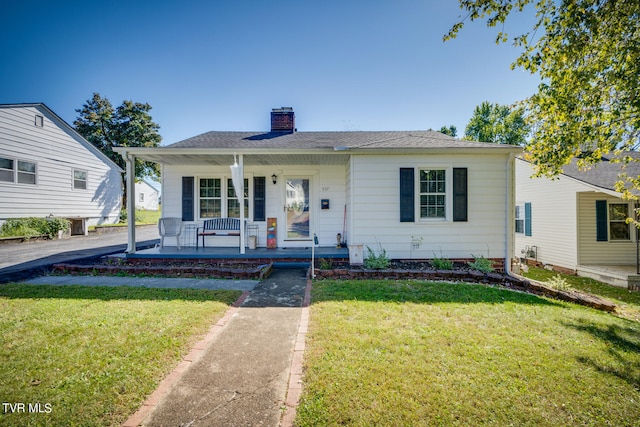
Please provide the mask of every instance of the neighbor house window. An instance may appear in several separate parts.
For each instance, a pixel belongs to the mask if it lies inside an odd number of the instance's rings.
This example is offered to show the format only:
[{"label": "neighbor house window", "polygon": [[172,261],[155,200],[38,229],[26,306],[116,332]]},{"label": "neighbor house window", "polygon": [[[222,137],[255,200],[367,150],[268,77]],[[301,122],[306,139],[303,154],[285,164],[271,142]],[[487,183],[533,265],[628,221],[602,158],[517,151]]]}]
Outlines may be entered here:
[{"label": "neighbor house window", "polygon": [[625,221],[629,216],[628,204],[621,204],[609,203],[608,207],[609,215],[609,240],[630,240],[630,225]]},{"label": "neighbor house window", "polygon": [[139,202],[144,203],[144,193],[139,193]]},{"label": "neighbor house window", "polygon": [[14,159],[0,158],[0,181],[9,182],[14,183]]},{"label": "neighbor house window", "polygon": [[87,188],[87,171],[80,170],[74,169],[73,174],[73,188],[75,189],[79,189],[86,190]]},{"label": "neighbor house window", "polygon": [[420,170],[420,218],[432,219],[431,218],[446,219],[446,171],[443,169],[437,169],[435,170]]},{"label": "neighbor house window", "polygon": [[[227,179],[227,218],[240,218],[239,202],[236,196],[234,187],[232,179]],[[244,179],[244,206],[245,208],[244,217],[247,218],[249,217],[249,190],[248,179]]]},{"label": "neighbor house window", "polygon": [[25,184],[30,184],[35,185],[37,181],[36,178],[36,164],[31,162],[23,161],[18,160],[18,168],[17,179],[18,183]]},{"label": "neighbor house window", "polygon": [[35,115],[35,120],[34,125],[37,127],[43,127],[44,123],[44,119],[43,116],[39,115]]},{"label": "neighbor house window", "polygon": [[515,232],[518,233],[524,233],[525,218],[524,215],[524,205],[517,205],[515,208]]},{"label": "neighbor house window", "polygon": [[199,181],[199,193],[200,207],[199,218],[220,218],[222,213],[222,196],[221,179],[217,178],[201,178]]}]

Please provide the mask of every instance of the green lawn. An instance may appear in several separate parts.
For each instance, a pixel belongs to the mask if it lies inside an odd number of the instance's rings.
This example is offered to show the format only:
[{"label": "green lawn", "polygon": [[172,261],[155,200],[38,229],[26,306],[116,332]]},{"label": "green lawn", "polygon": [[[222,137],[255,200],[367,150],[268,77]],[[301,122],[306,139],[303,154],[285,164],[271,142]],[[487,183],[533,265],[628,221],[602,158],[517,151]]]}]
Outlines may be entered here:
[{"label": "green lawn", "polygon": [[296,421],[298,426],[456,426],[496,425],[501,426],[633,426],[640,420],[640,323],[588,308],[497,288],[466,284],[395,281],[317,281],[313,288],[310,326],[305,357],[304,389]]},{"label": "green lawn", "polygon": [[640,322],[640,292],[617,287],[600,282],[593,279],[572,275],[561,274],[541,268],[529,267],[529,271],[523,274],[525,277],[542,282],[546,282],[557,275],[564,279],[569,287],[576,290],[600,296],[618,304],[617,314],[623,317]]},{"label": "green lawn", "polygon": [[[0,285],[0,400],[5,403],[24,403],[26,413],[8,413],[6,404],[0,412],[0,425],[24,426],[117,426],[126,420],[188,351],[191,346],[225,313],[229,306],[240,295],[239,291],[176,290],[121,287],[36,286],[34,285]],[[41,413],[28,413],[30,403],[35,410],[38,402]]]}]

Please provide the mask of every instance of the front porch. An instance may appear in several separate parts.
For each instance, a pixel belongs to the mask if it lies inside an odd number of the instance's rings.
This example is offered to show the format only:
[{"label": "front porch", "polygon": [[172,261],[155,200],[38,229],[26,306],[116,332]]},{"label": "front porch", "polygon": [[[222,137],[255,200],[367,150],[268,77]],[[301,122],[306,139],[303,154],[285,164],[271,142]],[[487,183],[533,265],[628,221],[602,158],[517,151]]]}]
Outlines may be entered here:
[{"label": "front porch", "polygon": [[129,259],[142,260],[146,259],[155,261],[160,260],[239,260],[266,261],[276,263],[310,263],[312,256],[316,259],[330,259],[334,261],[349,262],[349,252],[347,248],[341,247],[315,247],[312,251],[311,247],[269,249],[261,247],[254,249],[247,249],[243,255],[237,247],[207,247],[203,248],[185,247],[165,246],[164,248],[157,247],[141,250],[125,255]]},{"label": "front porch", "polygon": [[590,278],[618,287],[634,290],[640,290],[640,276],[635,265],[579,265],[576,270],[577,275]]}]

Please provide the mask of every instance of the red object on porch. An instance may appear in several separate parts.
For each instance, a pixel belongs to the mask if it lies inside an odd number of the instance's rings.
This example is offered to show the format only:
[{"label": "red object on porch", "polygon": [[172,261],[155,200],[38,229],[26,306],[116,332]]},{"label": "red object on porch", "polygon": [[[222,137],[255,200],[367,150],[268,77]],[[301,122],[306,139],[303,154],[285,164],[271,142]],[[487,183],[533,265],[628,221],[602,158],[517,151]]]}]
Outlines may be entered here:
[{"label": "red object on porch", "polygon": [[277,218],[268,218],[267,225],[267,249],[273,249],[277,248]]}]

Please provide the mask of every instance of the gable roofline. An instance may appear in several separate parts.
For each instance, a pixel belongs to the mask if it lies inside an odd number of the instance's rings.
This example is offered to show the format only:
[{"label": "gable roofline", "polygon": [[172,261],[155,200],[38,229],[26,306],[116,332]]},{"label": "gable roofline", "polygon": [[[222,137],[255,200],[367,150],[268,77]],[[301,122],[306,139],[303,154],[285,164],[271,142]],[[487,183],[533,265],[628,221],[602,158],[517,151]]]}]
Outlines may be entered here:
[{"label": "gable roofline", "polygon": [[106,163],[117,170],[120,174],[125,171],[95,146],[88,141],[63,119],[43,103],[20,103],[18,104],[0,104],[0,108],[28,108],[30,107],[35,108],[48,115],[56,124],[87,149]]},{"label": "gable roofline", "polygon": [[[600,181],[603,177],[593,172],[593,168],[583,171],[579,170],[575,164],[575,158],[572,162],[571,167],[576,169],[569,172],[565,170],[559,173],[561,176],[584,186],[591,190],[604,193],[616,197],[621,197],[623,194],[615,190],[614,185]],[[517,159],[531,165],[531,162],[519,156]],[[611,164],[621,166],[621,163],[609,163]],[[610,169],[608,172],[613,173]],[[613,170],[617,168],[609,168]]]}]

